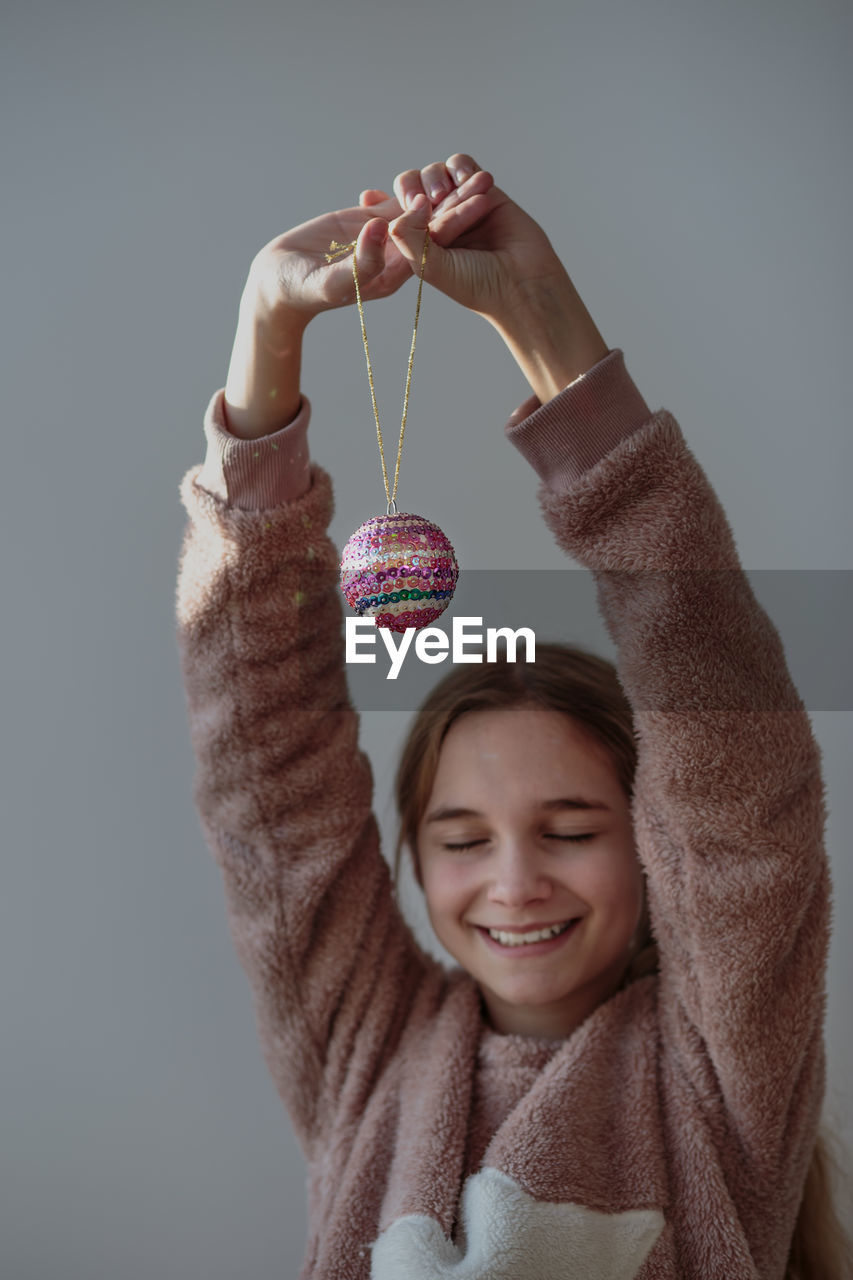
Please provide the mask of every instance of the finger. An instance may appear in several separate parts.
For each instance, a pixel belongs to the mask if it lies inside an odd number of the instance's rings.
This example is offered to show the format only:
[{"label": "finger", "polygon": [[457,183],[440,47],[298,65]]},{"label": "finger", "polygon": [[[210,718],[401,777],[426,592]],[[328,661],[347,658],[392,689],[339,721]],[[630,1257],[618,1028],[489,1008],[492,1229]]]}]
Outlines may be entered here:
[{"label": "finger", "polygon": [[399,201],[395,195],[388,195],[388,193],[378,191],[374,193],[382,199],[368,205],[360,203],[359,208],[369,207],[377,216],[382,216],[388,221],[400,215],[403,210]]},{"label": "finger", "polygon": [[[414,200],[413,206],[389,225],[389,233],[394,243],[415,274],[419,273],[431,210],[428,198],[422,194]],[[430,244],[424,278],[429,281],[441,274],[441,264],[438,258],[443,258],[446,252],[441,246]]]},{"label": "finger", "polygon": [[494,187],[488,190],[471,196],[452,208],[440,211],[430,222],[430,233],[434,242],[441,246],[450,246],[460,237],[480,223],[501,202],[504,196]]},{"label": "finger", "polygon": [[368,207],[390,201],[392,200],[392,196],[382,190],[376,189],[367,189],[362,191],[359,197],[359,207]]},{"label": "finger", "polygon": [[389,224],[383,218],[374,218],[364,224],[357,238],[355,252],[360,287],[365,286],[383,271],[385,265],[385,245],[388,236]]},{"label": "finger", "polygon": [[426,195],[421,181],[420,170],[412,169],[398,174],[394,181],[393,188],[402,209],[410,208],[413,200],[419,195]]},{"label": "finger", "polygon": [[494,177],[485,170],[478,170],[458,187],[451,191],[433,211],[433,224],[449,210],[453,209],[474,196],[482,194],[494,187]]},{"label": "finger", "polygon": [[472,157],[465,153],[455,153],[446,160],[446,167],[458,187],[481,168]]},{"label": "finger", "polygon": [[454,190],[454,181],[443,163],[433,163],[421,169],[421,185],[434,206],[439,203]]}]

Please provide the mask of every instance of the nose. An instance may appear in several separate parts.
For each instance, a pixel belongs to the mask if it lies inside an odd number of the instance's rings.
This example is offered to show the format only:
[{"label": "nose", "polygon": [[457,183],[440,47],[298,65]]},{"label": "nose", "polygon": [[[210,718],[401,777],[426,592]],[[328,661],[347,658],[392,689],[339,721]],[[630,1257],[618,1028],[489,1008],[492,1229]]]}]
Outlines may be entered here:
[{"label": "nose", "polygon": [[490,902],[516,909],[535,902],[545,902],[552,895],[553,885],[542,864],[536,851],[526,847],[520,842],[507,842],[494,852],[490,868],[491,875],[488,896]]}]

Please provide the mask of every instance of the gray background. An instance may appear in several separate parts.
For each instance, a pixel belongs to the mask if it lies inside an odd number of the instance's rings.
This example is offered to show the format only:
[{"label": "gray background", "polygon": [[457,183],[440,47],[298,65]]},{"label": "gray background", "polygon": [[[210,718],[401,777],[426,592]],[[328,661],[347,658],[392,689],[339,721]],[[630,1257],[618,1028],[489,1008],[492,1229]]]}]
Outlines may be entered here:
[{"label": "gray background", "polygon": [[[0,1271],[8,1280],[295,1277],[304,1244],[304,1169],[257,1045],[248,985],[230,946],[218,873],[202,841],[190,794],[193,769],[174,638],[173,589],[184,517],[177,491],[181,475],[203,457],[202,412],[226,374],[240,293],[252,255],[272,236],[408,168],[467,149],[546,227],[610,347],[620,347],[649,404],[671,409],[721,497],[750,570],[850,569],[849,256],[851,10],[840,1],[646,0],[314,4],[90,3],[3,3],[0,64],[2,283],[3,812]],[[408,509],[443,514],[464,567],[485,570],[564,566],[538,513],[535,476],[503,437],[504,421],[529,390],[494,332],[433,292],[425,300],[400,492]],[[383,496],[355,311],[323,316],[306,337],[304,388],[313,402],[312,452],[339,479],[333,536],[340,543]],[[836,898],[828,1019],[831,1062],[828,1116],[851,1139],[850,931],[851,712],[822,708],[813,717],[825,753]],[[415,286],[368,310],[381,414],[397,420]],[[391,838],[388,786],[405,715],[366,714],[363,739],[375,763],[378,811]]]}]

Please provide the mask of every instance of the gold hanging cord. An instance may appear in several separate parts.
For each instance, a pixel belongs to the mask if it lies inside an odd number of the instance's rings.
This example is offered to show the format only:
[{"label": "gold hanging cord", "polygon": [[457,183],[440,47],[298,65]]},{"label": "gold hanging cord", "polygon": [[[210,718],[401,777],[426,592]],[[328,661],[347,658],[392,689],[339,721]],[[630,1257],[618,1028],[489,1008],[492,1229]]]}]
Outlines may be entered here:
[{"label": "gold hanging cord", "polygon": [[403,410],[394,478],[393,492],[389,488],[382,436],[376,402],[373,375],[364,318],[364,313],[358,276],[355,249],[357,241],[345,244],[332,240],[330,247],[331,252],[324,254],[329,263],[352,251],[352,266],[372,403],[376,426],[387,504],[387,515],[396,514],[396,496],[404,434],[407,416],[413,362],[418,326],[425,267],[429,245],[429,229],[425,235],[419,273],[419,282],[412,340],[408,361]]}]

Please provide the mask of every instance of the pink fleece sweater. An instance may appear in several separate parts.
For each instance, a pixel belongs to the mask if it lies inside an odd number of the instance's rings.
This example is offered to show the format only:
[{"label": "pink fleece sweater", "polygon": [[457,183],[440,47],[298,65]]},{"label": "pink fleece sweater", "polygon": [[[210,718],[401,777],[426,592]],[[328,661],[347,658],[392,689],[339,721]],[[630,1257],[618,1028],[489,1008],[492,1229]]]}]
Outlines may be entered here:
[{"label": "pink fleece sweater", "polygon": [[561,1043],[496,1034],[487,1027],[473,979],[424,955],[396,906],[372,808],[372,780],[346,687],[337,552],[326,534],[333,510],[330,476],[308,460],[308,402],[285,429],[253,443],[229,436],[218,391],[206,414],[207,460],[184,476],[180,492],[188,516],[177,589],[178,633],[197,768],[194,795],[207,841],[222,871],[233,940],[250,981],[263,1053],[308,1162],[310,1224],[302,1280],[524,1280],[555,1279],[777,1280],[782,1276],[822,1103],[824,986],[829,923],[829,880],[823,841],[825,806],[819,753],[774,627],[749,590],[723,510],[670,413],[649,411],[617,350],[545,406],[531,399],[512,417],[506,434],[538,471],[544,518],[568,556],[594,573],[602,615],[617,647],[620,678],[634,708],[640,753],[632,809],[661,969],[621,989]]}]

